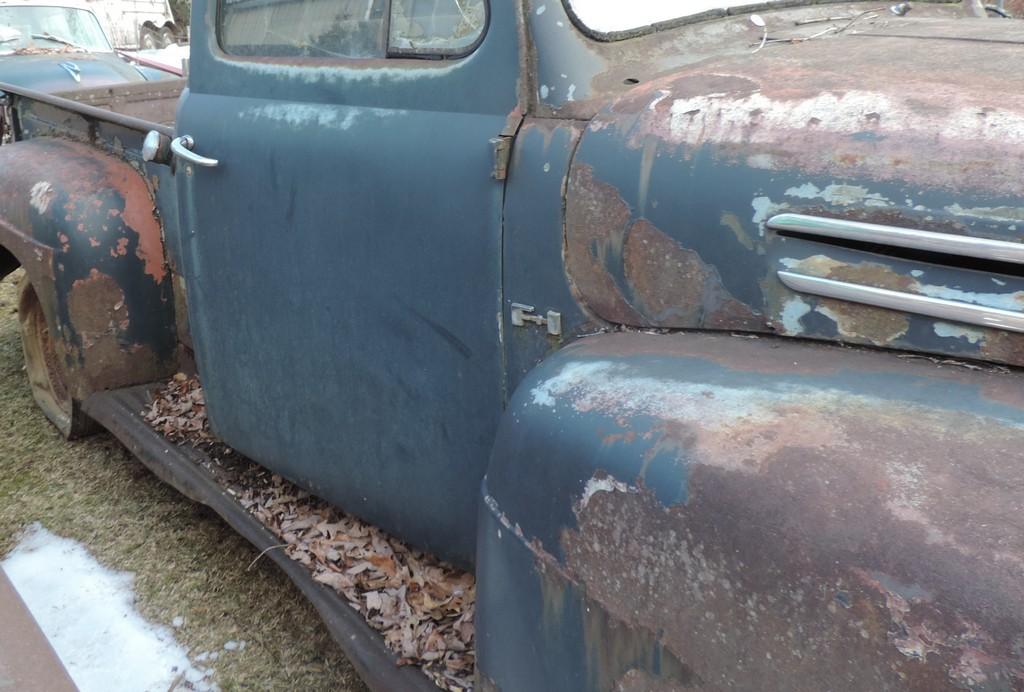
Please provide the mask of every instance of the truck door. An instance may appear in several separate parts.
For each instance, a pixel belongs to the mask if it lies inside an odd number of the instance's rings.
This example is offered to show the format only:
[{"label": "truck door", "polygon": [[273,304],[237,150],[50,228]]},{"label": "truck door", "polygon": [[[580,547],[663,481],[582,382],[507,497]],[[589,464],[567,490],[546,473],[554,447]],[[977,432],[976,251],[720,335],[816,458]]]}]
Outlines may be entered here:
[{"label": "truck door", "polygon": [[226,443],[332,502],[420,546],[465,563],[472,559],[478,486],[486,464],[503,399],[499,333],[502,182],[494,178],[494,144],[516,106],[518,50],[513,3],[466,0],[196,0],[193,38],[190,84],[179,105],[177,156],[189,315],[196,355],[213,427]]}]

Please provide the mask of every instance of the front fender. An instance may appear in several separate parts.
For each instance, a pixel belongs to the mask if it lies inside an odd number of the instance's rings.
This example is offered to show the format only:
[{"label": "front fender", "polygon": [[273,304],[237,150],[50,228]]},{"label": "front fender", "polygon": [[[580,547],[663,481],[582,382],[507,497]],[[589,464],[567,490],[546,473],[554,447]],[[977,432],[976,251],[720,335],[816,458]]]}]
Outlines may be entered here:
[{"label": "front fender", "polygon": [[58,335],[58,353],[65,362],[72,396],[81,401],[92,392],[151,381],[173,372],[176,341],[172,285],[166,264],[160,226],[150,189],[141,174],[123,160],[85,144],[52,138],[42,138],[0,146],[0,245],[22,265],[41,300],[52,334]]},{"label": "front fender", "polygon": [[1024,383],[1021,374],[970,369],[881,353],[764,338],[698,334],[654,335],[623,333],[589,338],[556,354],[527,378],[515,394],[499,433],[485,484],[478,548],[480,672],[485,685],[502,690],[635,690],[714,689],[861,690],[1018,689],[1024,681],[1024,457]]}]

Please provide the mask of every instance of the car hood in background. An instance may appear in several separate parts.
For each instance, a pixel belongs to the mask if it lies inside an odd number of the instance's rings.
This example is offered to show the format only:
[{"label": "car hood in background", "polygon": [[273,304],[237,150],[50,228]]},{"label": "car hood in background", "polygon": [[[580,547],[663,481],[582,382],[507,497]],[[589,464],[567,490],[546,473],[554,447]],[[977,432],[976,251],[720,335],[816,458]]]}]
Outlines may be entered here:
[{"label": "car hood in background", "polygon": [[70,52],[27,55],[0,55],[0,81],[42,92],[62,92],[80,88],[94,87],[146,80],[138,70],[126,63],[115,54]]}]

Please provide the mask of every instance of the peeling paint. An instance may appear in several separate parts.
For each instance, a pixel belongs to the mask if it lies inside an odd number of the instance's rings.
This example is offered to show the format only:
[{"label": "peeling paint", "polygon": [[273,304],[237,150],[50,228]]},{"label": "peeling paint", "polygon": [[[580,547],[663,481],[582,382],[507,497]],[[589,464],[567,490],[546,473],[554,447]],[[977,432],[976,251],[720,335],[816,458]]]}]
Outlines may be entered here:
[{"label": "peeling paint", "polygon": [[797,296],[786,300],[781,314],[782,324],[785,332],[789,334],[798,335],[803,332],[803,328],[800,322],[801,318],[811,312],[811,306],[806,303],[801,297]]},{"label": "peeling paint", "polygon": [[1024,221],[1024,207],[1012,207],[1008,206],[992,207],[979,207],[967,208],[961,207],[958,203],[944,207],[946,211],[956,216],[974,218],[983,220],[1000,222],[1013,221]]},{"label": "peeling paint", "polygon": [[54,198],[55,194],[51,184],[45,181],[40,181],[33,185],[30,191],[30,204],[41,215],[45,214]]},{"label": "peeling paint", "polygon": [[861,204],[865,206],[893,206],[892,202],[881,194],[870,192],[867,188],[855,185],[831,184],[822,189],[809,182],[796,187],[788,188],[785,193],[787,196],[804,199],[821,199],[833,205],[846,206]]},{"label": "peeling paint", "polygon": [[961,338],[972,344],[977,344],[983,340],[985,335],[982,331],[968,327],[944,322],[937,322],[933,325],[933,329],[936,335],[943,338]]},{"label": "peeling paint", "polygon": [[606,475],[601,476],[595,476],[588,480],[584,488],[577,505],[578,510],[585,509],[593,496],[598,493],[617,492],[625,493],[632,492],[637,492],[637,489],[631,487],[627,484]]}]

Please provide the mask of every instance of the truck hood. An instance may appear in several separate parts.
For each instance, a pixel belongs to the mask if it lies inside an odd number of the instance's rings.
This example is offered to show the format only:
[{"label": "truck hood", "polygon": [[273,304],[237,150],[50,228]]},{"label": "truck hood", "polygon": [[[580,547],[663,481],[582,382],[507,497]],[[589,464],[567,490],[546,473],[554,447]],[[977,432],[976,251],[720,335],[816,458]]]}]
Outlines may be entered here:
[{"label": "truck hood", "polygon": [[[579,300],[603,321],[643,328],[697,328],[766,332],[1024,364],[1024,338],[1014,320],[1024,308],[1024,266],[1012,259],[1024,232],[1024,48],[1013,35],[1019,22],[926,20],[893,36],[891,30],[767,48],[757,53],[706,62],[639,86],[610,104],[589,124],[571,166],[566,199],[566,268]],[[795,232],[806,216],[872,224],[869,240]],[[924,231],[911,243],[888,240],[901,229]],[[975,251],[974,245],[996,247],[997,252]]]},{"label": "truck hood", "polygon": [[[43,92],[61,92],[77,89],[140,81],[145,79],[136,69],[112,53],[106,54],[71,52],[27,55],[0,55],[0,81]],[[79,81],[73,76],[77,72]],[[65,69],[64,64],[70,65]]]}]

